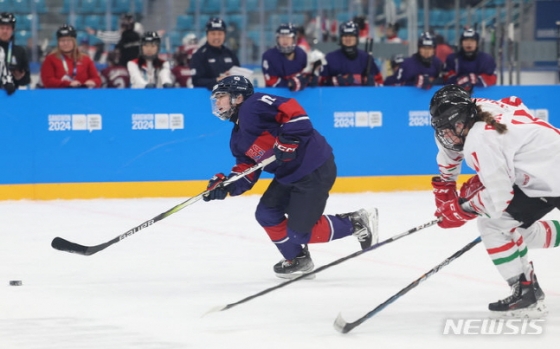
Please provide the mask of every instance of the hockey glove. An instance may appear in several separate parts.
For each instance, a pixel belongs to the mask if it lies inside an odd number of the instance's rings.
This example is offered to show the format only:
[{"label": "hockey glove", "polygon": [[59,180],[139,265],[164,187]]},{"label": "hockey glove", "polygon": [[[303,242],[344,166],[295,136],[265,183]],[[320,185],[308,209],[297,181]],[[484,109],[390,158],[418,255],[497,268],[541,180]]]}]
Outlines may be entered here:
[{"label": "hockey glove", "polygon": [[462,186],[460,190],[460,198],[463,200],[468,201],[472,199],[480,190],[484,189],[484,185],[481,182],[477,174],[468,179]]},{"label": "hockey glove", "polygon": [[[353,86],[355,81],[354,75],[352,74],[347,74],[343,75],[341,74],[337,76],[332,78],[333,82],[333,85],[338,86]],[[357,74],[359,78],[360,84],[361,82],[361,75]]]},{"label": "hockey glove", "polygon": [[476,84],[478,81],[478,77],[473,73],[469,73],[471,74],[464,75],[457,78],[457,85],[458,85],[467,91],[467,92],[472,93],[473,88]]},{"label": "hockey glove", "polygon": [[307,85],[308,81],[306,77],[302,75],[298,75],[291,77],[288,81],[288,86],[289,90],[294,92],[303,90]]},{"label": "hockey glove", "polygon": [[276,162],[281,164],[285,162],[288,162],[296,158],[297,154],[296,151],[299,145],[300,141],[295,138],[289,138],[285,136],[280,135],[276,138],[273,150],[276,157]]},{"label": "hockey glove", "polygon": [[203,196],[203,200],[207,202],[213,200],[222,200],[226,198],[228,193],[228,187],[223,186],[223,182],[228,178],[222,173],[218,173],[211,178],[207,186],[208,193]]},{"label": "hockey glove", "polygon": [[319,79],[317,75],[313,74],[308,74],[307,77],[307,86],[310,87],[315,87],[319,85]]},{"label": "hockey glove", "polygon": [[3,86],[3,87],[8,95],[12,95],[16,90],[16,88],[15,84],[11,83],[8,83]]},{"label": "hockey glove", "polygon": [[436,207],[439,208],[446,202],[458,198],[457,192],[456,181],[444,181],[438,176],[432,178],[432,182],[433,192],[435,199]]},{"label": "hockey glove", "polygon": [[457,228],[462,226],[468,221],[478,217],[478,215],[474,213],[471,213],[464,211],[459,203],[459,199],[455,198],[442,204],[436,211],[435,216],[441,219],[437,225],[444,229],[453,228]]},{"label": "hockey glove", "polygon": [[170,83],[165,83],[161,86],[164,88],[173,88],[174,86]]},{"label": "hockey glove", "polygon": [[145,88],[156,88],[156,85],[152,83],[147,83],[149,84],[145,85]]},{"label": "hockey glove", "polygon": [[433,78],[426,74],[422,75],[419,75],[416,77],[415,86],[422,89],[429,90],[432,86]]}]

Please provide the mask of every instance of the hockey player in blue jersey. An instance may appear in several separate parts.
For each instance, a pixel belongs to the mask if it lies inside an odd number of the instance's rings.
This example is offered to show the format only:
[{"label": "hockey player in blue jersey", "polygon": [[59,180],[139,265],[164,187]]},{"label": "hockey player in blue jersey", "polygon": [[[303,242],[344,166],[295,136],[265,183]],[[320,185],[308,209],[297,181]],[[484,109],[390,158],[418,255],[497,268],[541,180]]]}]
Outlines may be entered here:
[{"label": "hockey player in blue jersey", "polygon": [[393,74],[387,77],[384,81],[384,86],[400,86],[399,82],[398,81],[398,74],[397,74],[400,66],[404,61],[405,57],[401,54],[396,54],[398,55],[393,56],[390,61],[391,70]]},{"label": "hockey player in blue jersey", "polygon": [[459,51],[448,56],[445,63],[445,69],[444,78],[447,84],[455,84],[463,87],[466,91],[472,93],[473,86],[480,87],[486,87],[495,85],[497,80],[496,69],[496,63],[493,57],[489,54],[484,52],[480,52],[478,47],[479,43],[479,35],[474,29],[467,29],[462,34],[460,38]]},{"label": "hockey player in blue jersey", "polygon": [[340,49],[328,53],[325,57],[327,64],[322,66],[320,84],[328,86],[379,86],[383,84],[383,78],[375,61],[367,52],[358,48],[358,42],[359,30],[357,25],[351,20],[340,25],[339,30],[339,39]]},{"label": "hockey player in blue jersey", "polygon": [[296,44],[296,27],[289,23],[287,24],[281,24],[276,31],[276,46],[264,52],[262,58],[262,69],[266,87],[286,87],[293,91],[299,91],[305,88],[309,84],[310,75],[303,72],[307,65],[307,55],[305,51]]},{"label": "hockey player in blue jersey", "polygon": [[[283,278],[293,278],[312,271],[314,266],[306,244],[327,242],[351,235],[357,236],[363,250],[378,240],[377,225],[377,209],[366,210],[362,209],[351,213],[332,215],[323,215],[329,193],[336,178],[337,171],[331,147],[320,133],[313,128],[309,116],[296,100],[279,96],[254,92],[251,82],[242,76],[231,76],[223,79],[214,87],[211,96],[213,114],[223,120],[230,120],[233,124],[230,142],[230,149],[236,161],[229,176],[237,174],[274,154],[277,160],[265,167],[264,171],[274,174],[274,178],[261,198],[255,213],[256,218],[284,258],[272,268],[277,276]],[[228,195],[237,196],[252,188],[261,174],[260,170],[224,187],[221,183],[229,177],[219,172],[208,183],[209,194],[202,199],[206,201],[225,199]]]},{"label": "hockey player in blue jersey", "polygon": [[429,89],[434,85],[443,85],[442,75],[443,69],[443,64],[435,55],[435,49],[436,43],[434,38],[430,33],[426,32],[421,35],[418,41],[418,52],[403,61],[397,73],[398,77],[398,83],[407,86],[415,86],[422,89]]}]

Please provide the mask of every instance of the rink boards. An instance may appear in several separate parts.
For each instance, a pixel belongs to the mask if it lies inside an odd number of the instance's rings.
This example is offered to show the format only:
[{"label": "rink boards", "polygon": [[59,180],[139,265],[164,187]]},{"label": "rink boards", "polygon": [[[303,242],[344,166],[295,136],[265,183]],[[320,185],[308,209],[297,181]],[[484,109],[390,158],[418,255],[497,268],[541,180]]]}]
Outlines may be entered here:
[{"label": "rink boards", "polygon": [[[0,142],[3,169],[0,173],[0,199],[47,199],[64,198],[193,196],[204,190],[207,179],[217,172],[228,172],[233,163],[228,144],[232,125],[213,116],[210,109],[209,90],[199,89],[127,90],[80,90],[39,90],[19,91],[11,97],[1,94]],[[335,150],[339,177],[333,191],[346,192],[411,190],[426,190],[430,188],[430,177],[438,172],[435,160],[436,150],[428,112],[429,100],[437,88],[427,91],[406,87],[358,87],[354,88],[310,88],[294,94],[284,89],[258,89],[265,93],[296,97],[308,113],[314,125],[328,140]],[[475,96],[496,99],[513,95],[521,97],[537,116],[546,119],[554,125],[560,126],[560,86],[500,86],[475,90]],[[271,176],[263,175],[263,181],[254,188],[254,192],[262,192]],[[463,173],[473,173],[465,167]]]}]

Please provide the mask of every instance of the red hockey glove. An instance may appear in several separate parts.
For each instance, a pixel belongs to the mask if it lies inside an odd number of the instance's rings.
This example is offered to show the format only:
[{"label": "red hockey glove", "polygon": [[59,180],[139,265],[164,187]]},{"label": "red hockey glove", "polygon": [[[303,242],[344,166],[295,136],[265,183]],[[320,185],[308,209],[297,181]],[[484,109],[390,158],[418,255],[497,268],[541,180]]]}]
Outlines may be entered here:
[{"label": "red hockey glove", "polygon": [[296,150],[299,145],[300,141],[294,138],[289,138],[280,134],[276,139],[273,150],[276,157],[276,161],[280,163],[287,162],[292,160],[296,158]]},{"label": "red hockey glove", "polygon": [[463,226],[467,221],[478,217],[476,214],[467,212],[462,209],[459,203],[458,197],[454,199],[446,202],[438,208],[435,214],[436,217],[441,218],[440,222],[438,222],[438,226],[445,229],[450,228],[457,228]]},{"label": "red hockey glove", "polygon": [[478,176],[479,175],[475,175],[470,178],[464,183],[463,184],[460,190],[460,194],[459,196],[466,201],[468,201],[472,199],[480,190],[484,189],[484,185],[481,182]]},{"label": "red hockey glove", "polygon": [[444,181],[438,176],[432,178],[432,182],[433,192],[435,199],[436,207],[439,208],[446,202],[458,198],[457,192],[456,181]]},{"label": "red hockey glove", "polygon": [[218,173],[211,178],[207,186],[208,193],[203,196],[203,200],[207,202],[213,200],[221,200],[225,199],[228,193],[228,189],[221,184],[228,178],[222,173]]}]

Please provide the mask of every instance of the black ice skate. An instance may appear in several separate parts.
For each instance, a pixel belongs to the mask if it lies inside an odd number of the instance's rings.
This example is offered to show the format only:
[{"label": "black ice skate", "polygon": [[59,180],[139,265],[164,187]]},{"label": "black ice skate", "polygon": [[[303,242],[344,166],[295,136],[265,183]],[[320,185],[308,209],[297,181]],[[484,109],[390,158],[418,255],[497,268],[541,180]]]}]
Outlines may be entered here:
[{"label": "black ice skate", "polygon": [[354,230],[352,235],[357,237],[357,238],[360,243],[362,250],[368,248],[374,243],[378,243],[378,212],[376,208],[373,208],[369,210],[361,209],[358,211],[347,214],[342,216],[348,216],[353,226]]},{"label": "black ice skate", "polygon": [[495,312],[499,315],[518,317],[537,317],[546,315],[547,311],[542,301],[537,298],[535,286],[532,281],[527,281],[524,274],[521,274],[518,280],[511,286],[512,290],[512,294],[504,299],[489,304],[489,310]]},{"label": "black ice skate", "polygon": [[[274,265],[274,271],[278,277],[283,278],[289,279],[293,279],[304,274],[311,272],[314,268],[314,264],[312,260],[309,251],[306,245],[304,248],[296,258],[291,260],[286,259],[281,261]],[[306,278],[310,279],[315,278],[315,273]]]}]

